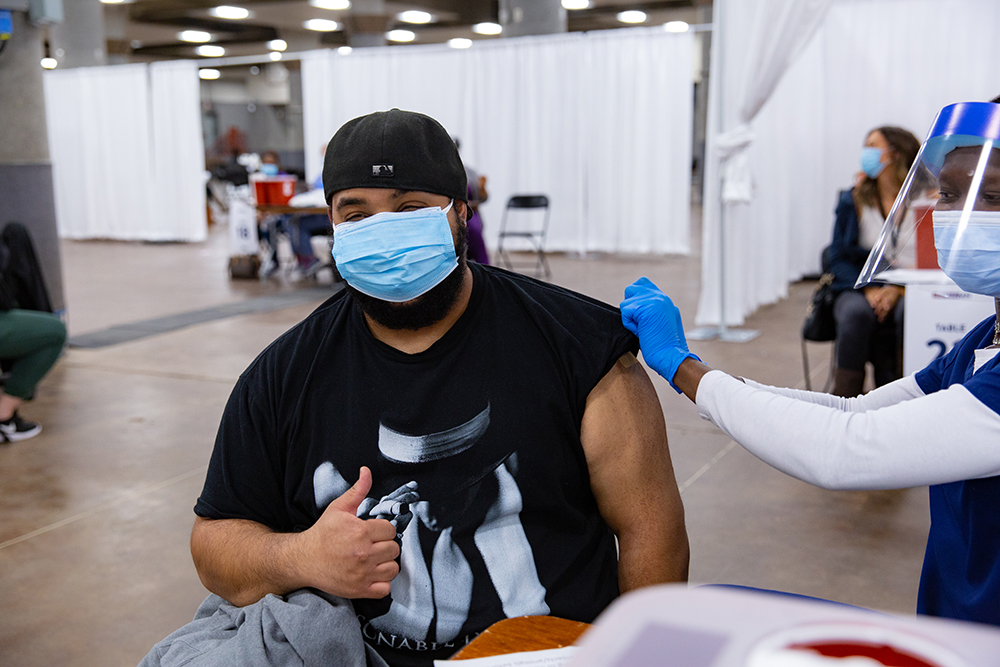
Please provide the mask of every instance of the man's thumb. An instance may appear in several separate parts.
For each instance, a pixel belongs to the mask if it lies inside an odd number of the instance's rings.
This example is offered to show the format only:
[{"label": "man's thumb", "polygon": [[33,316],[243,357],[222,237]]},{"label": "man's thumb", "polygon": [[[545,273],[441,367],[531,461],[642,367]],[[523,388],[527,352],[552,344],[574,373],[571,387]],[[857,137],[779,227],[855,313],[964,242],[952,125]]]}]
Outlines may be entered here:
[{"label": "man's thumb", "polygon": [[372,484],[372,477],[369,469],[363,466],[360,470],[358,481],[342,495],[332,501],[329,507],[337,511],[343,511],[355,515],[359,506],[363,502],[371,488]]}]

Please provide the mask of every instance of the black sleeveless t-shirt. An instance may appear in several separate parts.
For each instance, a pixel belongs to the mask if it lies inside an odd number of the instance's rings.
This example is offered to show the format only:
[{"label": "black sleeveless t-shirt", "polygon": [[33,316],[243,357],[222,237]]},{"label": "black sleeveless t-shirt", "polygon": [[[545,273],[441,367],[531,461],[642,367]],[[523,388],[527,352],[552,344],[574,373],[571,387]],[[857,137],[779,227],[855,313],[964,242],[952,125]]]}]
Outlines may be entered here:
[{"label": "black sleeveless t-shirt", "polygon": [[[327,505],[356,481],[362,464],[373,470],[373,487],[361,511],[376,505],[400,519],[401,570],[385,600],[354,600],[365,640],[392,665],[424,665],[451,655],[488,626],[506,617],[544,613],[590,623],[618,594],[615,537],[598,512],[580,439],[581,422],[588,394],[624,352],[638,352],[637,339],[623,328],[618,309],[574,292],[502,270],[470,263],[474,285],[469,306],[454,326],[427,351],[409,356],[375,339],[368,328],[358,304],[342,291],[269,346],[240,377],[223,415],[204,488],[194,512],[209,519],[239,518],[259,522],[277,531],[300,531],[312,526]],[[415,488],[419,501],[394,503],[394,491]]]}]

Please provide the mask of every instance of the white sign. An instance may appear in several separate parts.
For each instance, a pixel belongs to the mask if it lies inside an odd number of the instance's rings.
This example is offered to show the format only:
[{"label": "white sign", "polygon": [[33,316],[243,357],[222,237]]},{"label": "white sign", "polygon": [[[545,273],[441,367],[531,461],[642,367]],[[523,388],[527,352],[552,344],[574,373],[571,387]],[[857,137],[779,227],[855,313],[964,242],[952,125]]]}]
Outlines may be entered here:
[{"label": "white sign", "polygon": [[256,255],[259,251],[259,244],[257,228],[256,210],[247,197],[232,191],[227,199],[229,211],[228,217],[230,246],[230,256],[247,255]]},{"label": "white sign", "polygon": [[986,296],[966,293],[952,283],[946,284],[907,284],[905,296],[903,370],[905,376],[920,370],[936,358],[944,355],[973,328],[985,318],[995,313],[994,299]]}]

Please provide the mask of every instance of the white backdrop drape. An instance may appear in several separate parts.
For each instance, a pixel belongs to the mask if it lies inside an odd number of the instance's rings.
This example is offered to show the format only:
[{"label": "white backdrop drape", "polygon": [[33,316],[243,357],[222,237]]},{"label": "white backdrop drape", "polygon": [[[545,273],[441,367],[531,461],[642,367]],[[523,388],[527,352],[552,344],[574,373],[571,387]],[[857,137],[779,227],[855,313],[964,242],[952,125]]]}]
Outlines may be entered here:
[{"label": "white backdrop drape", "polygon": [[[775,5],[800,5],[802,0],[716,0],[713,52],[710,113],[703,237],[702,290],[696,321],[700,324],[719,324],[720,309],[719,213],[725,205],[726,267],[726,324],[738,325],[757,307],[786,296],[788,282],[819,269],[819,251],[830,242],[837,191],[852,186],[866,132],[882,124],[906,127],[922,140],[938,109],[952,102],[993,99],[1000,91],[996,69],[1000,59],[1000,43],[994,36],[1000,21],[1000,4],[989,0],[835,0],[826,7],[824,0],[815,0],[792,22],[766,23],[754,20],[763,14],[782,15]],[[720,204],[722,181],[717,134],[739,127],[747,83],[768,44],[799,38],[817,18],[821,18],[812,38],[787,70],[751,122],[753,140],[745,152],[752,186],[752,202]]]},{"label": "white backdrop drape", "polygon": [[154,187],[154,212],[148,238],[197,241],[207,238],[205,171],[205,155],[202,130],[200,88],[196,63],[190,61],[155,62],[149,65]]},{"label": "white backdrop drape", "polygon": [[307,178],[312,180],[321,172],[321,149],[341,124],[364,113],[396,107],[428,113],[460,139],[463,160],[488,178],[489,201],[482,207],[488,245],[494,246],[506,197],[518,193],[547,193],[552,203],[548,249],[570,251],[689,253],[689,220],[692,123],[692,36],[669,34],[660,29],[629,29],[594,33],[505,39],[478,43],[465,51],[439,45],[356,50],[345,57],[329,50],[304,54],[302,69]]},{"label": "white backdrop drape", "polygon": [[60,237],[77,239],[102,238],[123,240],[196,241],[207,239],[203,150],[197,64],[185,61],[47,71],[43,77],[50,150],[53,168],[57,225]]}]

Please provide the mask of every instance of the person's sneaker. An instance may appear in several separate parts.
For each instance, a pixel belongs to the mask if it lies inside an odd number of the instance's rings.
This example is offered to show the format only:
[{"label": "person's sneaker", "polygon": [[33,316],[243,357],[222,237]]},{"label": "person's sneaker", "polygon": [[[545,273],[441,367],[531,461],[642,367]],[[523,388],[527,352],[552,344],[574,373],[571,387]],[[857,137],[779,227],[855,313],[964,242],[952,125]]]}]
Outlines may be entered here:
[{"label": "person's sneaker", "polygon": [[21,418],[15,410],[11,418],[0,423],[0,436],[3,442],[15,442],[31,438],[39,434],[42,429],[41,425]]}]

